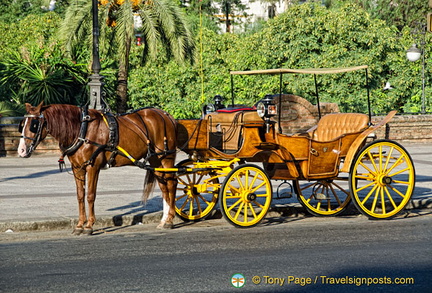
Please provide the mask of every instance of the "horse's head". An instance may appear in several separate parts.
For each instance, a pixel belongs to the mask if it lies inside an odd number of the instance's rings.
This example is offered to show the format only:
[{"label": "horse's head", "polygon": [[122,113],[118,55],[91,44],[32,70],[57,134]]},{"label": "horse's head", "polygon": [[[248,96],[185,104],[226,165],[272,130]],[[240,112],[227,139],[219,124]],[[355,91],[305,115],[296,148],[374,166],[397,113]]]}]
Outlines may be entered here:
[{"label": "horse's head", "polygon": [[18,153],[20,157],[30,157],[32,153],[41,141],[46,137],[47,133],[46,120],[42,112],[43,110],[43,101],[37,106],[35,107],[27,103],[25,104],[27,113],[22,120],[19,125],[19,132],[21,133],[21,137],[20,142],[18,148]]}]

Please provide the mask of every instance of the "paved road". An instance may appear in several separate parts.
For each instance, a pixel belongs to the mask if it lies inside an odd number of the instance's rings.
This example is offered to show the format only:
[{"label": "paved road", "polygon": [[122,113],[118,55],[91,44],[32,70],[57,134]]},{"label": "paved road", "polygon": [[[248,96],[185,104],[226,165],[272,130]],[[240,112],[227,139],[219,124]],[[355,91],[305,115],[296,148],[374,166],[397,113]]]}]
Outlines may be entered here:
[{"label": "paved road", "polygon": [[[0,233],[9,230],[39,230],[68,227],[72,226],[78,215],[74,180],[71,174],[67,172],[60,173],[57,162],[58,156],[54,155],[36,155],[27,159],[12,157],[0,157]],[[153,195],[144,207],[141,203],[141,196],[145,172],[137,167],[121,167],[102,171],[98,187],[98,196],[96,203],[97,228],[115,225],[127,225],[139,223],[156,223],[160,219],[162,207],[160,191],[156,188]],[[406,144],[402,143],[411,155],[415,164],[417,179],[413,203],[415,208],[432,208],[432,202],[432,144]],[[286,204],[296,207],[300,206],[295,198],[279,202],[273,200],[274,204]],[[178,161],[184,158],[184,154],[180,153]]]},{"label": "paved road", "polygon": [[[236,229],[223,220],[211,220],[166,231],[156,230],[153,224],[98,231],[91,237],[76,237],[65,231],[10,233],[0,237],[0,292],[165,292],[341,292],[430,292],[430,282],[432,278],[432,246],[431,213],[422,212],[388,221],[371,221],[362,216],[350,216],[331,218],[306,217],[288,218],[282,223],[268,221],[252,229]],[[242,274],[246,283],[240,290],[231,286],[231,277],[236,274]]]}]

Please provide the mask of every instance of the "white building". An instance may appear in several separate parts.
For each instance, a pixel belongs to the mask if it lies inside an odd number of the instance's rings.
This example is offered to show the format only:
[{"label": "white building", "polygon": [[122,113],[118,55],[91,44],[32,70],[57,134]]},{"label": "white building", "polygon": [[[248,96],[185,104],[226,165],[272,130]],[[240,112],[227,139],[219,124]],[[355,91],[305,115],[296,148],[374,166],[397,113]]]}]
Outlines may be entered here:
[{"label": "white building", "polygon": [[[215,15],[220,21],[220,25],[221,31],[226,32],[239,32],[244,31],[245,27],[246,26],[261,20],[267,20],[274,17],[279,14],[285,11],[290,1],[281,0],[272,4],[271,3],[258,0],[242,0],[242,4],[243,4],[248,8],[243,12],[236,12],[229,14],[228,21],[228,25],[226,19],[226,15],[222,14],[223,13]],[[222,11],[219,3],[213,3],[213,6],[220,11]]]}]

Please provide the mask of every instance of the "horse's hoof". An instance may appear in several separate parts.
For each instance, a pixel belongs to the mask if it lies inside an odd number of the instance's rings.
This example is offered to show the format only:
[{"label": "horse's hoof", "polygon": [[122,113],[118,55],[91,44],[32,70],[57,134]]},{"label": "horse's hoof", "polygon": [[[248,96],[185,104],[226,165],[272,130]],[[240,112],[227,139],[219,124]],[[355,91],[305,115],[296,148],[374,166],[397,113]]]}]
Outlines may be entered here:
[{"label": "horse's hoof", "polygon": [[93,229],[89,228],[85,228],[83,232],[84,235],[89,236],[93,234]]},{"label": "horse's hoof", "polygon": [[157,229],[173,229],[173,225],[174,227],[173,223],[162,221],[161,222],[157,227]]},{"label": "horse's hoof", "polygon": [[82,234],[84,230],[83,228],[75,228],[72,233],[74,235],[78,236]]}]

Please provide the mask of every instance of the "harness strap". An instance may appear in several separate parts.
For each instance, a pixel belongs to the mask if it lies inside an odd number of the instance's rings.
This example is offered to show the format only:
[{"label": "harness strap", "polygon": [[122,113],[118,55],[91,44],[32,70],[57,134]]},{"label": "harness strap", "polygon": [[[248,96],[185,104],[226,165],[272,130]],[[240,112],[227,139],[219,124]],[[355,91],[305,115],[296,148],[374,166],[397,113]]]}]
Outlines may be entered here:
[{"label": "harness strap", "polygon": [[117,120],[114,115],[110,112],[106,112],[106,113],[101,115],[106,125],[108,126],[109,130],[109,138],[108,145],[109,147],[114,149],[117,147],[119,139],[118,130],[118,124]]},{"label": "harness strap", "polygon": [[[148,146],[148,150],[147,155],[143,162],[137,160],[122,147],[118,146],[119,138],[118,123],[116,117],[110,112],[101,113],[103,120],[109,129],[109,134],[108,143],[104,145],[85,139],[87,132],[88,123],[91,119],[89,115],[87,105],[82,108],[82,116],[79,136],[72,145],[65,149],[62,155],[58,161],[61,172],[65,165],[63,158],[67,155],[71,155],[81,147],[85,143],[94,145],[98,147],[89,159],[84,163],[82,167],[93,164],[95,159],[101,152],[108,151],[112,152],[112,153],[107,163],[111,166],[117,154],[121,155],[129,159],[132,163],[141,168],[147,169],[150,167],[146,165],[146,163],[150,157],[156,155],[156,156],[172,154],[176,152],[176,150],[169,150],[166,137],[164,139],[164,144],[165,150],[161,150],[160,152],[155,152],[151,146],[152,145],[147,133],[148,131],[147,126],[140,115],[138,116],[142,122],[145,129],[144,134],[148,140],[147,142]],[[166,126],[164,122],[164,131],[166,131]]]}]

